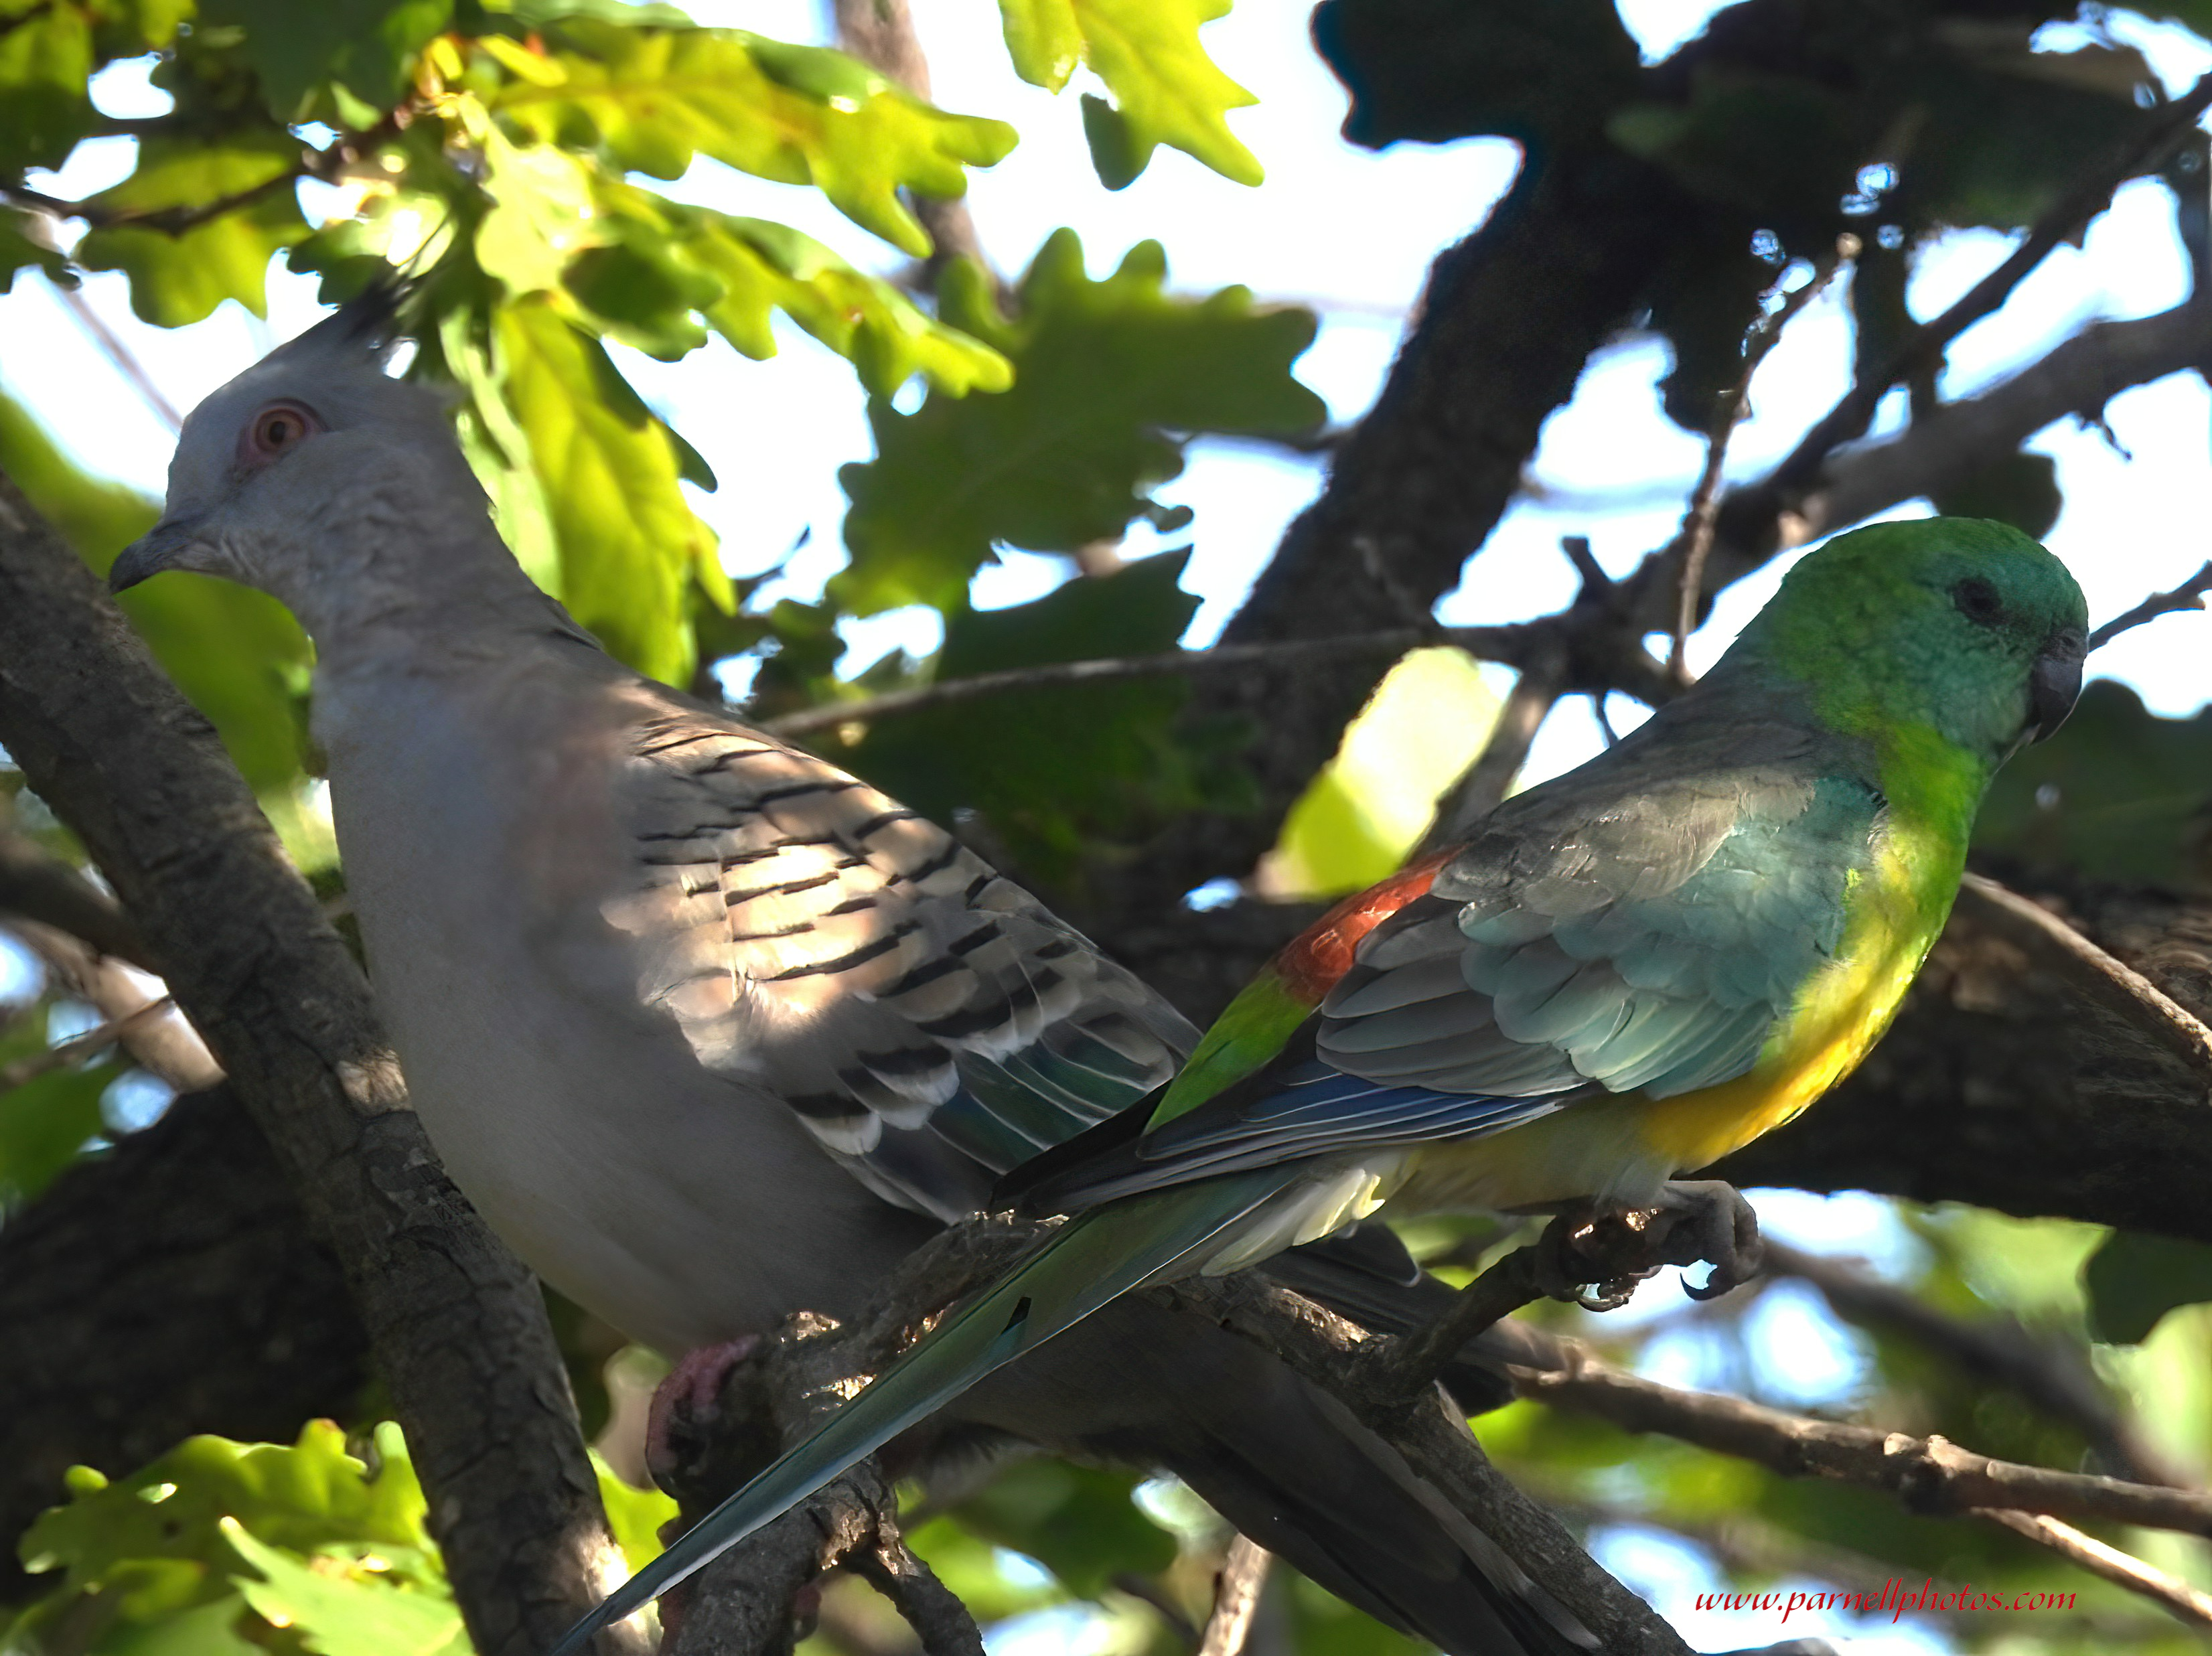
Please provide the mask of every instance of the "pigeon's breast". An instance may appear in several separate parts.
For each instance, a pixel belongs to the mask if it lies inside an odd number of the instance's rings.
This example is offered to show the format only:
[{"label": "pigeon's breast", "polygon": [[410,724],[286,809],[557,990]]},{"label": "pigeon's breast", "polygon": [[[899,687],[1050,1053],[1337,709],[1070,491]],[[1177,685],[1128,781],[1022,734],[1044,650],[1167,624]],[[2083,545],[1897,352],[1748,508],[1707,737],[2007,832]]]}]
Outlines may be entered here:
[{"label": "pigeon's breast", "polygon": [[780,1099],[701,1066],[672,1018],[639,1004],[633,958],[599,912],[623,870],[611,793],[617,734],[591,701],[564,706],[558,684],[525,682],[474,702],[476,718],[457,719],[453,686],[427,679],[385,688],[369,717],[342,701],[318,721],[331,758],[332,802],[351,899],[383,1010],[429,1136],[456,1183],[524,1259],[562,1291],[632,1336],[670,1352],[759,1327],[801,1307],[841,1316],[927,1228],[880,1204],[820,1151]]}]

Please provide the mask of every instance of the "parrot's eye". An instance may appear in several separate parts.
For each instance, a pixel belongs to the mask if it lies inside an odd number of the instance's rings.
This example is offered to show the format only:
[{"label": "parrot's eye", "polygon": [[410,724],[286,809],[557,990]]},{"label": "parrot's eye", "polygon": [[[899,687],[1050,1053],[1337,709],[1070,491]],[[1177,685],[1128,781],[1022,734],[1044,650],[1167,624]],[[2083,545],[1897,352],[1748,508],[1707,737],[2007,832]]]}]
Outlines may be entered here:
[{"label": "parrot's eye", "polygon": [[287,401],[271,403],[257,413],[240,436],[240,462],[249,468],[266,464],[324,428],[313,413],[298,403]]},{"label": "parrot's eye", "polygon": [[1968,578],[1959,582],[1952,590],[1956,607],[1972,622],[1984,626],[1993,625],[2002,617],[2002,605],[1999,594],[1992,584],[1980,578]]}]

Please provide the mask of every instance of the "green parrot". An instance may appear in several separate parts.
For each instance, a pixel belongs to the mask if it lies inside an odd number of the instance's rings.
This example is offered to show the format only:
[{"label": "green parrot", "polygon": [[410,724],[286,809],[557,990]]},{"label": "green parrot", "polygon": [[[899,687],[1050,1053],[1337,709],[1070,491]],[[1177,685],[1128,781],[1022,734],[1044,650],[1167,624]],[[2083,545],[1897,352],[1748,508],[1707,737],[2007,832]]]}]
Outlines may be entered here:
[{"label": "green parrot", "polygon": [[817,1429],[678,1540],[565,1640],[556,1656],[648,1601],[1001,1365],[1139,1285],[1242,1268],[1392,1204],[1393,1210],[1533,1210],[1584,1199],[1620,1207],[1705,1206],[1719,1287],[1735,1279],[1747,1210],[1727,1186],[1675,1181],[1792,1118],[1851,1071],[1888,1026],[1954,902],[1978,803],[2004,759],[2062,722],[2078,695],[2087,639],[2083,595],[2060,561],[2022,532],[1996,522],[1940,519],[1873,526],[1840,537],[1802,561],[1711,673],[1625,740],[1582,767],[1504,803],[1469,843],[1427,857],[1332,911],[1282,951],[1231,1004],[1164,1092],[1015,1173],[1006,1189],[1028,1213],[1071,1215],[992,1286],[968,1298]]}]

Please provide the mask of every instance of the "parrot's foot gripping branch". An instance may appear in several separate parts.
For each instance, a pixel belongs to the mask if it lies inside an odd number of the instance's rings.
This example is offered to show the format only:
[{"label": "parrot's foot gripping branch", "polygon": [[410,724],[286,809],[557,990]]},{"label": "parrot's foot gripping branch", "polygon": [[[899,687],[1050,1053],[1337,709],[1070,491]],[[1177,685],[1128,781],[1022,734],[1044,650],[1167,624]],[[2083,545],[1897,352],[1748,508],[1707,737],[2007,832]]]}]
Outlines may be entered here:
[{"label": "parrot's foot gripping branch", "polygon": [[1396,1388],[1410,1392],[1432,1382],[1471,1340],[1510,1313],[1542,1298],[1559,1299],[1598,1313],[1626,1305],[1637,1287],[1666,1265],[1711,1265],[1711,1274],[1703,1285],[1685,1284],[1685,1291],[1699,1301],[1717,1297],[1759,1274],[1761,1255],[1756,1214],[1740,1192],[1721,1180],[1670,1181],[1656,1206],[1636,1210],[1580,1204],[1554,1217],[1540,1238],[1498,1260],[1461,1292],[1456,1304],[1432,1324],[1378,1350],[1376,1361]]}]

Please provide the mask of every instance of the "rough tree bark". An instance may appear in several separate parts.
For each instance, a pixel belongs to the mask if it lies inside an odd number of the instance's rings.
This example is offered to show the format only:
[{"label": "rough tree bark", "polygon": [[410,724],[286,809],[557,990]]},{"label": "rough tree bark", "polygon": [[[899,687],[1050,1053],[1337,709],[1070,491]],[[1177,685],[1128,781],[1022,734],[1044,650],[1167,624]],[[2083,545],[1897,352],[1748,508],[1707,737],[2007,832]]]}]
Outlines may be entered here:
[{"label": "rough tree bark", "polygon": [[[0,742],[108,877],[175,996],[221,1060],[343,1271],[420,1471],[457,1595],[479,1651],[530,1656],[593,1601],[618,1566],[536,1282],[492,1236],[440,1171],[376,1022],[367,985],[206,725],[162,674],[91,574],[7,479],[0,478]],[[606,1647],[636,1648],[628,1632]]]}]

